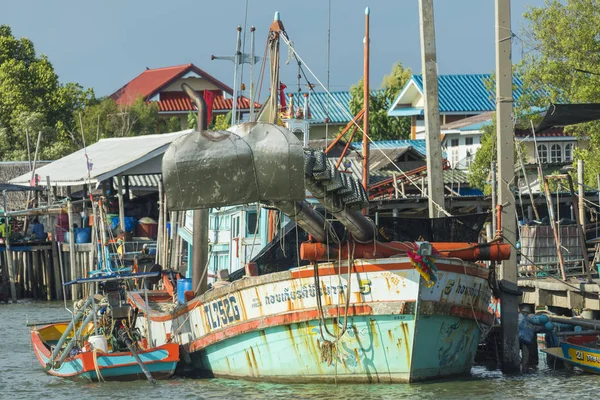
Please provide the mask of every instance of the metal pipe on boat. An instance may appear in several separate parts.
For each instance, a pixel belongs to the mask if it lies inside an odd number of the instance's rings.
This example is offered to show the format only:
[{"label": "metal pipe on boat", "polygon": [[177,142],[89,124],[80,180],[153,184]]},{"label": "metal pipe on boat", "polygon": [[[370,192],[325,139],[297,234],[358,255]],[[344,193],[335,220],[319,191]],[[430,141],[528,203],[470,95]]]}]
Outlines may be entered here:
[{"label": "metal pipe on boat", "polygon": [[[49,369],[53,367],[58,368],[67,357],[69,356],[70,352],[77,341],[76,338],[79,337],[87,325],[92,321],[93,317],[93,313],[89,313],[82,323],[80,327],[75,334],[64,350],[61,354],[59,359],[52,365],[53,358],[46,364],[46,368]],[[57,346],[55,350],[60,348],[57,343]]]},{"label": "metal pipe on boat", "polygon": [[579,336],[595,336],[600,335],[600,331],[598,330],[588,330],[586,331],[581,331],[577,332],[575,331],[559,332],[555,332],[555,333],[558,337]]},{"label": "metal pipe on boat", "polygon": [[596,320],[592,320],[581,318],[558,317],[556,316],[548,315],[548,319],[553,322],[561,323],[566,324],[572,325],[576,325],[588,328],[595,330],[600,330],[600,321]]},{"label": "metal pipe on boat", "polygon": [[[97,328],[97,318],[96,303],[94,300],[92,303],[93,322],[94,324],[94,335],[98,335]],[[91,298],[94,299],[94,297],[96,293],[96,287],[97,283],[95,281],[92,285],[93,289]]]},{"label": "metal pipe on boat", "polygon": [[124,334],[122,338],[123,341],[126,345],[147,378],[151,383],[155,385],[157,383],[154,379],[151,374],[141,360],[134,347],[132,342],[127,335],[128,334]]},{"label": "metal pipe on boat", "polygon": [[52,362],[57,356],[60,350],[67,338],[69,334],[74,328],[75,324],[81,319],[85,310],[93,299],[93,297],[90,297],[85,304],[70,322],[67,328],[61,337],[56,345],[54,350],[47,365],[52,363]]},{"label": "metal pipe on boat", "polygon": [[[315,210],[305,201],[299,201],[295,202],[287,201],[275,202],[274,205],[288,216],[291,220],[296,221],[296,223],[316,240],[320,242],[327,242],[328,232],[331,232],[329,224],[319,212]],[[329,237],[330,241],[335,242],[334,238]]]},{"label": "metal pipe on boat", "polygon": [[376,228],[371,220],[364,216],[360,210],[352,210],[344,206],[340,211],[339,206],[335,206],[336,202],[332,194],[327,192],[311,178],[305,178],[305,186],[318,201],[327,208],[330,213],[345,226],[355,239],[361,242],[367,242],[372,241],[376,231]]},{"label": "metal pipe on boat", "polygon": [[[485,260],[496,261],[505,260],[510,257],[510,245],[498,242],[493,242],[481,244],[473,243],[449,242],[432,242],[431,245],[436,252],[443,257],[452,257],[461,259],[465,261],[481,261]],[[354,247],[354,253],[356,258],[365,258],[369,259],[378,258],[385,258],[396,256],[400,253],[408,250],[413,251],[417,251],[417,246],[412,243],[396,242],[391,242],[387,243],[377,242],[376,247],[372,241],[371,243],[356,243]],[[343,244],[339,247],[335,246],[328,246],[323,243],[319,243],[303,242],[300,248],[300,258],[309,261],[320,261],[336,259],[340,256],[344,258],[348,257],[348,247]]]},{"label": "metal pipe on boat", "polygon": [[150,322],[149,309],[148,297],[147,288],[144,280],[144,286],[145,306],[145,311],[144,311],[146,316],[147,330],[148,334],[149,346],[152,347],[154,346],[153,341]]},{"label": "metal pipe on boat", "polygon": [[[192,271],[193,287],[196,294],[203,294],[207,289],[207,274],[204,272],[207,267],[208,251],[208,233],[209,209],[198,209],[193,211],[193,233],[192,244],[193,250],[192,257],[193,273]],[[221,140],[224,135],[206,131],[208,126],[207,115],[207,108],[203,99],[188,85],[184,83],[180,86],[198,107],[198,118],[197,129],[203,136],[209,140]]]}]

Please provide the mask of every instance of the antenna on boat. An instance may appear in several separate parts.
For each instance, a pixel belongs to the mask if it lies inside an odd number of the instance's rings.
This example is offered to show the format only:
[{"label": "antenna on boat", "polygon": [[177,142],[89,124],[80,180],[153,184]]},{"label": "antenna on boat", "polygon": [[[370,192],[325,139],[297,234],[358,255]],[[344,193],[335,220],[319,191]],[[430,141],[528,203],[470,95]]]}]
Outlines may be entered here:
[{"label": "antenna on boat", "polygon": [[237,78],[243,74],[238,74],[238,69],[242,67],[245,63],[250,64],[250,73],[251,77],[250,88],[250,117],[253,118],[254,108],[254,65],[262,59],[259,57],[255,56],[254,43],[255,28],[253,25],[250,29],[251,35],[251,50],[249,54],[243,52],[241,37],[242,27],[238,25],[237,30],[236,50],[234,56],[217,56],[211,55],[211,60],[226,60],[234,62],[234,76],[233,91],[232,114],[231,125],[235,125],[237,122],[237,110],[240,84],[239,83],[239,78]]},{"label": "antenna on boat", "polygon": [[365,27],[364,48],[364,73],[363,100],[364,104],[363,127],[363,144],[362,148],[363,162],[363,171],[362,184],[366,192],[368,190],[369,176],[369,140],[368,136],[369,132],[369,59],[370,55],[369,52],[370,48],[369,25],[370,10],[367,6],[365,9]]}]

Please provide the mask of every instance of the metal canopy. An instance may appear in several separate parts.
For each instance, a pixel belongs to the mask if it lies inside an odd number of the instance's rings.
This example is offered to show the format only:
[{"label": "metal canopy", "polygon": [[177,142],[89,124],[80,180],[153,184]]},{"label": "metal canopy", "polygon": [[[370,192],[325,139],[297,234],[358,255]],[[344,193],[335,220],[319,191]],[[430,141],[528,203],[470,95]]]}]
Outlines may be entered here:
[{"label": "metal canopy", "polygon": [[[91,168],[89,179],[89,183],[97,184],[114,176],[133,174],[139,175],[161,173],[160,168],[162,157],[170,143],[176,139],[193,131],[186,130],[180,132],[121,138],[102,139],[87,148],[87,156],[90,160]],[[36,174],[40,177],[39,185],[46,186],[46,177],[50,177],[50,185],[55,186],[76,186],[88,184],[88,171],[85,149],[81,149],[73,153],[36,170]],[[9,181],[14,184],[28,184],[31,178],[31,171]]]},{"label": "metal canopy", "polygon": [[45,189],[38,187],[34,187],[25,185],[21,185],[6,183],[2,183],[4,184],[0,184],[0,192],[12,192],[33,191],[44,191]]}]

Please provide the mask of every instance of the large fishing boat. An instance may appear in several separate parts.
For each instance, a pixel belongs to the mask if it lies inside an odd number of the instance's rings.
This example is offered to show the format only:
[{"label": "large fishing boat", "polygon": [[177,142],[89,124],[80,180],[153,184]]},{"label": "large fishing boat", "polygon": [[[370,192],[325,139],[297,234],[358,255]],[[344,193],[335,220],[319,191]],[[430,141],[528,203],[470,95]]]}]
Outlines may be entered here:
[{"label": "large fishing boat", "polygon": [[[199,130],[176,140],[164,154],[162,171],[168,210],[202,209],[255,202],[280,210],[309,236],[299,247],[296,261],[288,257],[285,265],[279,262],[277,268],[256,263],[247,265],[245,276],[232,282],[222,281],[196,297],[194,292],[186,292],[185,304],[173,304],[173,290],[147,292],[147,302],[142,292],[129,292],[129,300],[136,309],[148,311],[149,315],[140,314],[138,323],[157,346],[177,342],[185,352],[181,359],[195,371],[207,375],[273,381],[308,382],[410,382],[469,373],[479,340],[494,318],[488,307],[491,296],[486,265],[473,261],[508,259],[510,249],[499,240],[487,244],[464,243],[396,242],[362,211],[370,207],[365,187],[352,176],[339,171],[321,151],[307,150],[291,132],[275,123],[278,109],[274,89],[262,112],[268,122],[243,123],[221,132],[205,131],[203,100],[190,89],[184,87],[199,109]],[[275,61],[281,37],[289,44],[281,22],[276,18],[271,27],[269,38],[270,59]],[[271,62],[272,88],[278,87],[278,63]],[[205,260],[194,266],[194,273],[206,276]],[[315,207],[306,201],[306,190],[320,203]]]}]

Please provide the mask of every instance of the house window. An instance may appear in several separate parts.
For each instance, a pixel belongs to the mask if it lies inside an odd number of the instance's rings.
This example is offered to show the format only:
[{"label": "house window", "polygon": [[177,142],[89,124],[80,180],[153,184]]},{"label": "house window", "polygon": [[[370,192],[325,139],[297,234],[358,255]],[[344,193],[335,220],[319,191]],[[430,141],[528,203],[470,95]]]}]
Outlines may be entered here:
[{"label": "house window", "polygon": [[457,168],[458,166],[459,155],[459,151],[458,147],[459,141],[458,139],[452,139],[450,142],[450,147],[451,147],[450,151],[451,159],[450,161],[453,168]]},{"label": "house window", "polygon": [[214,215],[210,215],[209,220],[209,229],[214,230],[218,229],[217,228],[217,225],[218,217]]},{"label": "house window", "polygon": [[547,146],[543,144],[541,144],[537,146],[537,151],[538,161],[541,163],[547,163],[548,161],[548,155]]},{"label": "house window", "polygon": [[257,212],[255,211],[248,211],[246,214],[246,234],[249,235],[254,235],[256,231],[257,227]]},{"label": "house window", "polygon": [[564,161],[573,161],[573,145],[569,143],[570,144],[566,144],[565,149],[564,157]]},{"label": "house window", "polygon": [[465,138],[466,151],[466,155],[465,162],[467,168],[469,168],[472,164],[474,156],[473,139],[472,137],[468,137],[470,138]]},{"label": "house window", "polygon": [[562,162],[562,148],[560,144],[553,144],[551,147],[551,162],[554,163],[558,163]]}]

